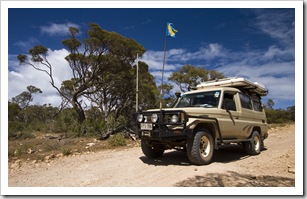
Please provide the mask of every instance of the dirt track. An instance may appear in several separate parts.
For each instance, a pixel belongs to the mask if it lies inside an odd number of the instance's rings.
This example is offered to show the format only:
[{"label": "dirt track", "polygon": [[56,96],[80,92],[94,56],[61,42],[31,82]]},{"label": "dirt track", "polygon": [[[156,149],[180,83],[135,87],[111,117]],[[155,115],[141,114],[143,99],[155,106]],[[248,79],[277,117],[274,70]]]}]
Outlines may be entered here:
[{"label": "dirt track", "polygon": [[294,150],[295,144],[294,129],[294,125],[290,125],[282,128],[273,129],[269,131],[269,137],[265,141],[265,149],[257,156],[250,156],[246,155],[243,149],[236,145],[227,145],[215,152],[213,161],[210,165],[204,166],[191,165],[185,153],[178,151],[166,151],[162,158],[154,159],[145,158],[139,146],[123,150],[111,150],[98,152],[90,154],[74,156],[68,156],[53,160],[48,163],[40,163],[22,162],[19,168],[9,165],[9,176],[8,183],[9,187],[121,187],[162,187],[179,186],[208,187],[212,186],[217,187],[240,187],[244,186],[255,187],[279,187],[283,186],[290,187],[295,186],[295,169]]}]

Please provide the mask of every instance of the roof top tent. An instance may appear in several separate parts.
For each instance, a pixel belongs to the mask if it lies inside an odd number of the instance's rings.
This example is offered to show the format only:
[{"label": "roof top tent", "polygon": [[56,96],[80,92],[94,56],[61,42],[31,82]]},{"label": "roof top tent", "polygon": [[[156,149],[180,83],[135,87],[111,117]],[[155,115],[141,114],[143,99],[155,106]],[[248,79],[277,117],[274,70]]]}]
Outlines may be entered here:
[{"label": "roof top tent", "polygon": [[244,78],[241,78],[236,77],[232,78],[228,78],[220,79],[209,81],[203,82],[197,85],[195,89],[202,89],[208,87],[215,87],[219,86],[226,87],[234,87],[239,89],[245,92],[247,92],[251,94],[257,94],[260,96],[265,96],[268,94],[268,90],[266,89],[264,85],[257,82],[252,82]]}]

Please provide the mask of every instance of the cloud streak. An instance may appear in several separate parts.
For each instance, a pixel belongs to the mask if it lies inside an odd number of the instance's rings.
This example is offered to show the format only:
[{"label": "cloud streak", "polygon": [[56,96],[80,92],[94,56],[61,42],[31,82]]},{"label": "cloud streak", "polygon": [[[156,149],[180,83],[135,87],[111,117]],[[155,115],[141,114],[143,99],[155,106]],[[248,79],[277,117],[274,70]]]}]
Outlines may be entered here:
[{"label": "cloud streak", "polygon": [[279,9],[277,10],[271,9],[268,11],[265,9],[256,9],[253,11],[257,14],[256,20],[256,24],[261,31],[277,41],[282,44],[289,45],[293,45],[294,43],[294,9],[285,13],[283,9]]},{"label": "cloud streak", "polygon": [[79,28],[79,25],[70,22],[66,22],[68,23],[62,24],[52,23],[46,26],[41,26],[40,29],[41,33],[50,36],[54,37],[57,36],[66,36],[68,34],[69,30],[70,27],[74,27]]},{"label": "cloud streak", "polygon": [[36,44],[40,43],[39,42],[38,39],[37,39],[33,37],[29,37],[31,38],[27,38],[29,39],[25,41],[18,41],[13,44],[16,46],[17,46],[24,51],[26,51]]}]

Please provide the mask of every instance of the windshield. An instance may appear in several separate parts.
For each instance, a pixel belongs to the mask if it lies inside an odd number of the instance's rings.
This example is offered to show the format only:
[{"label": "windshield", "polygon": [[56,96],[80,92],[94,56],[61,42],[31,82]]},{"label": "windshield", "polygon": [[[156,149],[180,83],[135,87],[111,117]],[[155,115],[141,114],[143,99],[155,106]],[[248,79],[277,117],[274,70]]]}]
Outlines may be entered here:
[{"label": "windshield", "polygon": [[213,108],[217,108],[218,106],[221,91],[219,90],[214,91],[202,92],[190,94],[183,94],[176,107],[178,108],[183,107],[196,107]]}]

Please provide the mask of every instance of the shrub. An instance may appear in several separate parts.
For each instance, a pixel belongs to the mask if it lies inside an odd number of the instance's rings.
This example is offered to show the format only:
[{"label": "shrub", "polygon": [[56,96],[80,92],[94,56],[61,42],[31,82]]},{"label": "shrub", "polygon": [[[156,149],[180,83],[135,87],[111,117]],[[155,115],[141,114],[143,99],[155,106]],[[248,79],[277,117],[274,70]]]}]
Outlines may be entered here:
[{"label": "shrub", "polygon": [[117,134],[112,136],[108,139],[108,143],[112,146],[126,146],[126,140],[123,134]]},{"label": "shrub", "polygon": [[15,157],[18,157],[22,155],[23,153],[24,155],[24,153],[21,148],[19,148],[15,150],[13,154],[14,154]]},{"label": "shrub", "polygon": [[19,132],[23,131],[24,129],[24,124],[22,122],[16,121],[8,121],[8,135],[9,139],[16,138],[17,138]]},{"label": "shrub", "polygon": [[63,149],[61,150],[63,155],[66,156],[70,155],[72,152],[73,151],[69,148],[63,147],[65,148],[61,148]]}]

